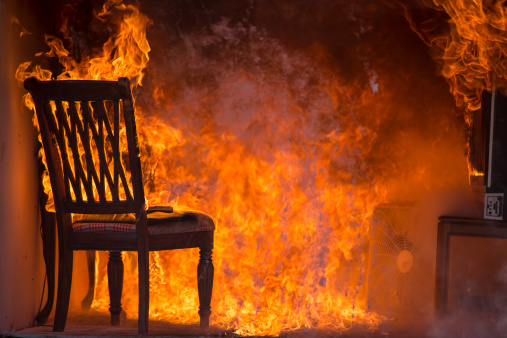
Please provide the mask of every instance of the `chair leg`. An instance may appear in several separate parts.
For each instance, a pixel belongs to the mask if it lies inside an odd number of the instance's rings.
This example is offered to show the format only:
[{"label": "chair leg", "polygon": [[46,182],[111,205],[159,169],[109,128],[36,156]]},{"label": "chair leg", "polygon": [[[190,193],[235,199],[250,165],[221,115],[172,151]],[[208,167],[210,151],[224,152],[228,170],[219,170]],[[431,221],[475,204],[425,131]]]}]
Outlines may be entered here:
[{"label": "chair leg", "polygon": [[89,282],[88,291],[86,295],[82,301],[81,304],[82,309],[86,311],[90,310],[91,305],[93,300],[95,288],[95,251],[90,250],[86,252],[87,262]]},{"label": "chair leg", "polygon": [[56,332],[62,332],[65,327],[68,311],[72,279],[73,259],[73,251],[69,249],[60,241],[59,254],[59,265],[58,284],[57,299],[53,329]]},{"label": "chair leg", "polygon": [[141,335],[147,334],[148,330],[149,308],[149,254],[148,250],[139,250],[138,253],[139,286],[139,309],[138,330],[138,334]]},{"label": "chair leg", "polygon": [[122,311],[122,306],[121,302],[122,294],[124,271],[124,267],[122,259],[122,251],[109,251],[109,260],[107,266],[108,278],[108,282],[110,301],[110,306],[109,310],[111,314],[111,325],[116,326],[120,325],[120,315]]},{"label": "chair leg", "polygon": [[209,318],[211,314],[211,308],[210,303],[211,303],[213,283],[214,273],[214,267],[212,261],[212,249],[208,247],[200,247],[200,258],[199,263],[197,268],[198,284],[198,290],[200,306],[199,305],[200,327],[203,328],[209,328]]},{"label": "chair leg", "polygon": [[48,291],[46,303],[43,309],[37,314],[36,319],[37,325],[45,325],[53,307],[55,296],[55,266],[56,244],[56,216],[54,212],[47,211],[45,207],[48,199],[48,195],[44,193],[44,190],[42,176],[46,169],[46,167],[39,156],[38,164],[39,184],[39,205],[41,221],[42,234],[43,256],[46,268],[47,283]]},{"label": "chair leg", "polygon": [[37,325],[44,325],[47,321],[52,309],[54,303],[55,287],[55,262],[56,242],[55,238],[56,232],[56,219],[54,213],[46,211],[45,207],[47,199],[47,194],[46,198],[40,201],[41,211],[42,232],[43,250],[43,256],[46,268],[48,291],[47,300],[43,309],[37,314],[36,319]]}]

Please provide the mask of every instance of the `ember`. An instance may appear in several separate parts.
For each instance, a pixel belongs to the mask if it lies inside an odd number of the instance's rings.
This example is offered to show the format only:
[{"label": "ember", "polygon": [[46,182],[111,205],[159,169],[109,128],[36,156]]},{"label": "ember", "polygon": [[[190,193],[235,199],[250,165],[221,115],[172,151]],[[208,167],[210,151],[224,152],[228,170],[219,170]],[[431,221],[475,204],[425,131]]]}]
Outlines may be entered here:
[{"label": "ember", "polygon": [[[126,75],[135,83],[136,107],[147,191],[165,191],[160,194],[148,194],[149,205],[166,204],[178,209],[203,209],[217,220],[214,256],[215,272],[211,323],[244,335],[276,335],[284,331],[308,328],[342,330],[357,324],[375,329],[385,318],[367,310],[366,277],[369,226],[375,207],[384,202],[414,201],[432,189],[466,185],[468,181],[461,122],[454,116],[454,101],[441,94],[447,90],[444,82],[426,77],[433,72],[433,63],[428,59],[397,60],[407,48],[425,54],[425,47],[409,29],[404,17],[375,4],[363,11],[344,1],[309,8],[316,32],[306,33],[300,40],[283,34],[271,16],[275,10],[263,0],[255,8],[247,6],[238,18],[210,15],[208,24],[168,22],[178,12],[168,3],[145,5],[155,15],[150,19],[137,7],[110,0],[93,13],[94,26],[111,35],[98,47],[67,20],[61,30],[66,39],[46,36],[50,57],[57,57],[64,70],[58,75],[27,62],[19,67],[17,76],[20,81],[31,75],[43,79],[114,79]],[[198,299],[195,278],[198,251],[152,253],[150,258],[152,279],[150,317],[181,323],[198,323]],[[137,314],[136,257],[126,253],[123,306],[129,317]],[[92,308],[106,312],[109,306],[105,254],[98,253],[96,291]],[[298,7],[288,1],[276,1],[284,21],[302,34],[306,29],[289,14]],[[373,14],[408,28],[402,33],[387,33],[379,22],[362,20]],[[325,25],[336,20],[332,29],[340,29],[339,22],[346,22],[351,31],[339,42]]]}]

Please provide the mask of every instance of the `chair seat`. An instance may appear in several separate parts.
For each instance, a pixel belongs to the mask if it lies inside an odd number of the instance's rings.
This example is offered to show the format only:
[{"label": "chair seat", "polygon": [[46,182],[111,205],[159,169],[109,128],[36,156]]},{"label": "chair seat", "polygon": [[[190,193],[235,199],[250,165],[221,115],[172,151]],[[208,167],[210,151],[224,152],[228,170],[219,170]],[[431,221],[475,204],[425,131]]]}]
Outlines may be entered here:
[{"label": "chair seat", "polygon": [[[171,209],[156,208],[152,212],[148,211],[148,233],[151,235],[157,235],[183,233],[203,231],[211,231],[215,229],[214,221],[206,214],[195,212],[178,212]],[[83,214],[75,217],[72,227],[74,232],[136,232],[135,215],[131,214],[109,214],[97,215],[93,214],[89,215]]]}]

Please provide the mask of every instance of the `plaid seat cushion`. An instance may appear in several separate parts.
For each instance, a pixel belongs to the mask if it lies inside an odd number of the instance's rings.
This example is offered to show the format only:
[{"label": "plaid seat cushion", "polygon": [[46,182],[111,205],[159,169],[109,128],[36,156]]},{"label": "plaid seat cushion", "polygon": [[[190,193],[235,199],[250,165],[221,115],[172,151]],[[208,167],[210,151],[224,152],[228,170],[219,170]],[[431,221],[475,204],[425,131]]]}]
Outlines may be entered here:
[{"label": "plaid seat cushion", "polygon": [[135,224],[121,223],[73,223],[73,231],[76,232],[136,232],[136,228]]},{"label": "plaid seat cushion", "polygon": [[[216,229],[213,220],[208,216],[202,213],[194,212],[173,212],[156,211],[148,213],[148,232],[153,235],[182,233],[202,231],[210,231]],[[74,232],[136,232],[135,217],[125,217],[120,221],[116,221],[119,219],[118,215],[81,215],[73,224],[72,228]]]}]

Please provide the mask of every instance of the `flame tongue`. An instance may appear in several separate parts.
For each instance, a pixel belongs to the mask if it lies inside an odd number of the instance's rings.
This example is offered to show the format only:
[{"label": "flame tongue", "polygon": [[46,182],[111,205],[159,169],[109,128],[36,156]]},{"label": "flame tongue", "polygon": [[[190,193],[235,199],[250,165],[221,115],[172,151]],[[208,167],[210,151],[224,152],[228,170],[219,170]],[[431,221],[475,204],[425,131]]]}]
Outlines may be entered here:
[{"label": "flame tongue", "polygon": [[[440,72],[447,80],[450,85],[450,91],[454,95],[457,106],[463,108],[465,121],[468,126],[472,138],[482,138],[474,124],[480,124],[480,111],[482,94],[483,90],[491,90],[493,85],[504,92],[507,87],[507,65],[505,59],[505,52],[507,45],[507,12],[503,1],[433,0],[432,2],[422,1],[418,8],[419,12],[427,10],[433,14],[425,17],[417,17],[406,7],[407,19],[411,22],[411,26],[428,45],[432,46],[431,50],[434,58],[441,67]],[[469,175],[482,175],[484,170],[480,151],[473,150],[473,145],[468,144]]]},{"label": "flame tongue", "polygon": [[[506,9],[502,1],[493,1],[488,4],[480,1],[452,0],[434,0],[434,3],[440,11],[444,11],[450,17],[448,21],[450,30],[443,30],[435,36],[429,36],[422,24],[419,28],[413,27],[428,43],[435,45],[434,51],[436,59],[442,62],[442,73],[452,85],[451,89],[459,105],[465,105],[471,111],[479,109],[482,89],[491,89],[492,74],[501,79],[501,87],[505,87],[504,80],[507,74],[507,68],[504,57],[507,40],[506,36],[507,22]],[[443,16],[439,15],[432,18],[425,23],[426,26],[431,26],[430,21],[441,21]],[[441,26],[440,23],[435,22],[432,26]]]}]

